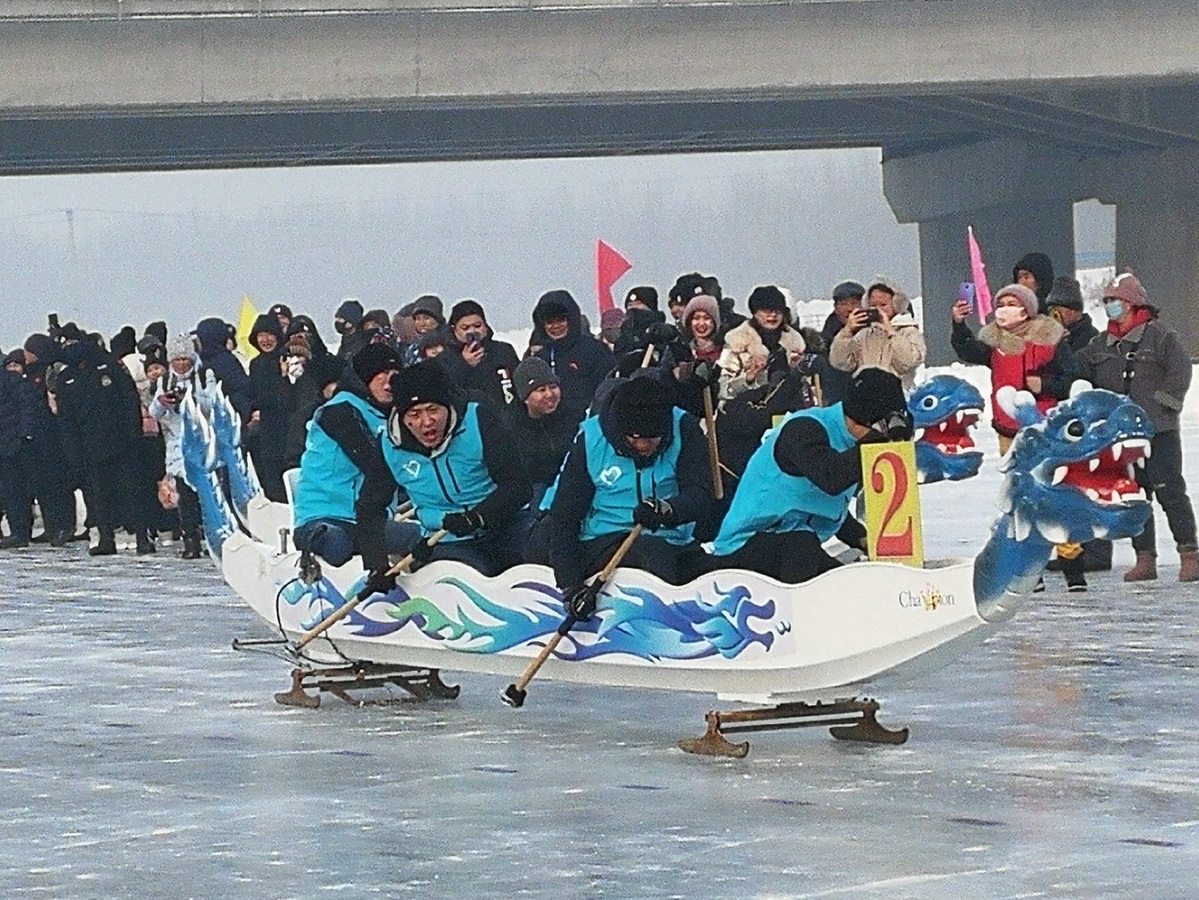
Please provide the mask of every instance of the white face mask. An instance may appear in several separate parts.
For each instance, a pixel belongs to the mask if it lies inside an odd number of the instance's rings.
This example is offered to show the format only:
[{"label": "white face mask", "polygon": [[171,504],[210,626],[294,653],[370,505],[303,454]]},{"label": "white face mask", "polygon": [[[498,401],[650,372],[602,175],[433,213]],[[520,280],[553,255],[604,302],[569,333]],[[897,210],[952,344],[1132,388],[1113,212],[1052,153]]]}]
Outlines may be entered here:
[{"label": "white face mask", "polygon": [[995,319],[998,325],[1002,328],[1010,328],[1019,324],[1028,318],[1027,311],[1022,307],[1003,306],[999,307],[995,310]]}]

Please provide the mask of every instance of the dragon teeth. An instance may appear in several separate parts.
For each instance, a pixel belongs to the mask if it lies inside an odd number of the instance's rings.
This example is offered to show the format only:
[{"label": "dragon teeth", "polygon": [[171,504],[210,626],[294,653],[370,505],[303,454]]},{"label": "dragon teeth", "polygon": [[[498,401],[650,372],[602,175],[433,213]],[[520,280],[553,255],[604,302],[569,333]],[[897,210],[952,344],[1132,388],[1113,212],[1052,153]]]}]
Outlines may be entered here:
[{"label": "dragon teeth", "polygon": [[1123,443],[1117,442],[1110,447],[1113,462],[1118,462],[1122,454],[1123,449]]},{"label": "dragon teeth", "polygon": [[1094,501],[1100,501],[1100,496],[1097,490],[1091,489],[1089,488],[1084,491],[1087,497]]},{"label": "dragon teeth", "polygon": [[1089,470],[1092,472],[1096,471],[1099,466],[1099,458],[1093,458],[1088,461]]},{"label": "dragon teeth", "polygon": [[1056,485],[1062,482],[1065,478],[1068,472],[1068,466],[1059,466],[1054,471],[1052,480],[1052,484]]},{"label": "dragon teeth", "polygon": [[956,422],[960,425],[962,422],[965,414],[964,411],[959,410],[956,414]]},{"label": "dragon teeth", "polygon": [[1133,463],[1129,463],[1126,467],[1126,472],[1129,478],[1135,480],[1135,466]]},{"label": "dragon teeth", "polygon": [[1146,457],[1142,456],[1136,460],[1136,466],[1143,469],[1146,463]]}]

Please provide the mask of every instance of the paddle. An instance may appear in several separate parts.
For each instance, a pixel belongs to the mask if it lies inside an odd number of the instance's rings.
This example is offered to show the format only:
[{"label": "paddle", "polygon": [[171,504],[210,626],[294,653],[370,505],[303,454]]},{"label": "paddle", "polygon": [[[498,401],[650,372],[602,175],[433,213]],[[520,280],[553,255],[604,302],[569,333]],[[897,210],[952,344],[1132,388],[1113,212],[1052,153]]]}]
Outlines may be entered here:
[{"label": "paddle", "polygon": [[721,500],[724,496],[724,491],[715,424],[715,416],[713,402],[710,389],[706,384],[702,390],[704,414],[714,499]]},{"label": "paddle", "polygon": [[[369,583],[353,599],[349,600],[311,629],[305,632],[296,643],[293,649],[297,652],[321,635],[344,617],[363,600],[374,593],[369,587]],[[386,575],[394,575],[408,568],[414,560],[414,554],[409,553],[387,571]],[[425,541],[431,548],[448,533],[445,529],[440,529],[429,536]]]},{"label": "paddle", "polygon": [[[527,694],[525,689],[561,641],[578,621],[572,610],[559,626],[554,634],[538,654],[528,665],[516,681],[508,686],[500,697],[504,703],[514,708],[522,707]],[[594,578],[591,585],[598,592],[621,562],[641,532],[643,526],[635,525],[619,546],[602,570]]]}]

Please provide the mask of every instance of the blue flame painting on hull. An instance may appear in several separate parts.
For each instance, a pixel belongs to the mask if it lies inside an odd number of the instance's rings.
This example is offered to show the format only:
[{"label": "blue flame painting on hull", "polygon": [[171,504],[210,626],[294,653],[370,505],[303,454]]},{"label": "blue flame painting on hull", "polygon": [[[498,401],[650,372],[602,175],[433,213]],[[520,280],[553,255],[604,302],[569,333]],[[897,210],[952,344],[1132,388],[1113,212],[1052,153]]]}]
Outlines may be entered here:
[{"label": "blue flame painting on hull", "polygon": [[[698,593],[693,598],[668,602],[646,588],[623,589],[610,584],[601,600],[601,610],[590,622],[577,624],[555,655],[565,660],[583,660],[614,653],[628,654],[649,661],[664,659],[692,660],[717,655],[731,660],[756,643],[768,652],[776,635],[768,628],[756,632],[750,620],[770,620],[776,612],[775,601],[753,602],[748,588],[740,585],[725,589],[713,583],[716,601],[705,601]],[[492,654],[550,637],[563,620],[560,592],[551,585],[530,581],[510,585],[508,591],[529,591],[542,596],[531,605],[515,608],[494,602],[463,580],[447,576],[436,582],[456,588],[482,616],[471,616],[459,601],[451,613],[424,597],[411,597],[401,586],[367,599],[348,614],[346,621],[356,637],[375,637],[390,634],[409,626],[459,652]],[[345,601],[343,595],[326,579],[311,586],[295,580],[282,587],[279,597],[290,605],[307,604],[312,614],[300,624],[309,630]],[[351,596],[365,583],[361,578],[346,593]]]}]

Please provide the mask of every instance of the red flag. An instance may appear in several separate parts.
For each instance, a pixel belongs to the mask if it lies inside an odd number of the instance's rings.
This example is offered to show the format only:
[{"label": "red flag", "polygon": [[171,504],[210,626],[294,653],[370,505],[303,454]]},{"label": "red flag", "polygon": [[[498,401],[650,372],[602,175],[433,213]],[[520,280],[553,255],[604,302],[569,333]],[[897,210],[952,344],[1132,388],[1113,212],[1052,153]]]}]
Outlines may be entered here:
[{"label": "red flag", "polygon": [[599,238],[596,245],[596,285],[598,305],[601,314],[606,310],[614,308],[615,304],[610,289],[620,277],[632,268],[632,264],[618,251]]},{"label": "red flag", "polygon": [[980,248],[974,235],[972,227],[968,225],[967,234],[968,251],[973,283],[975,284],[976,310],[980,324],[985,324],[986,318],[992,311],[992,295],[986,279],[985,268]]}]

